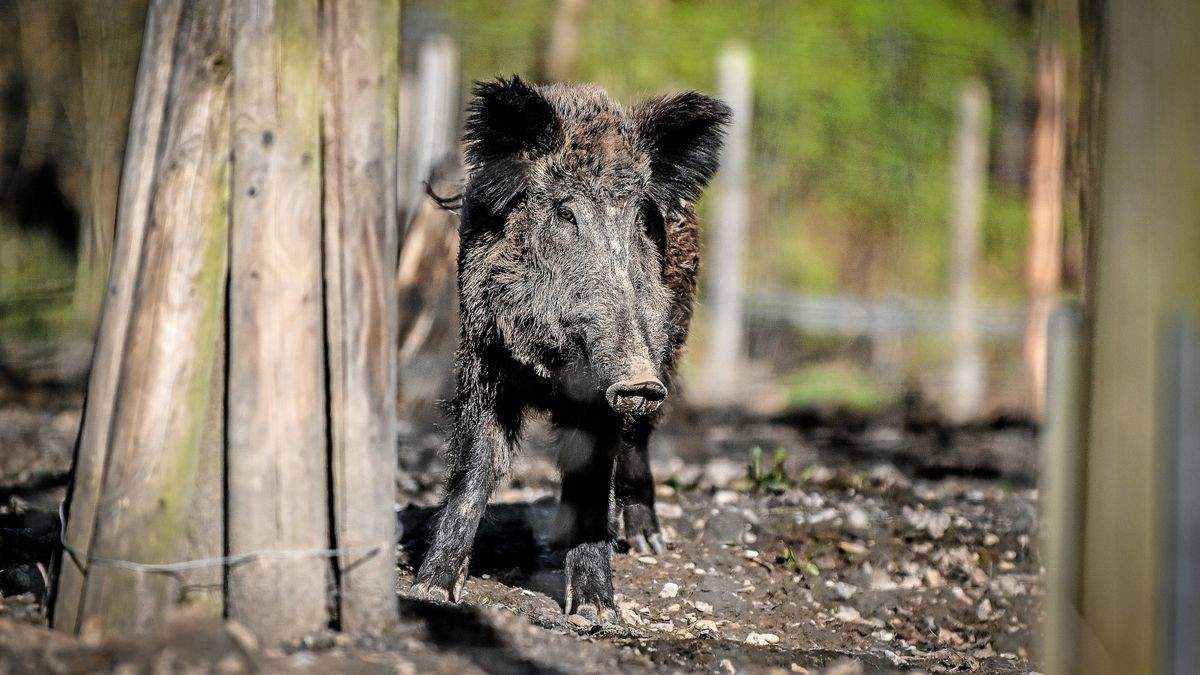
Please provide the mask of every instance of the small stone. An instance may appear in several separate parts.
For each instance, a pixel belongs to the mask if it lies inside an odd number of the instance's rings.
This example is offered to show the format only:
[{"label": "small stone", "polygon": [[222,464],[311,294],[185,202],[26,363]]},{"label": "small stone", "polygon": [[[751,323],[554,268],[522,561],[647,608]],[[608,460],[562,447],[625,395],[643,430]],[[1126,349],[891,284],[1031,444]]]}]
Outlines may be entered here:
[{"label": "small stone", "polygon": [[999,537],[993,533],[987,533],[984,537],[983,542],[985,546],[994,546],[999,543]]},{"label": "small stone", "polygon": [[990,601],[990,599],[985,597],[978,605],[976,613],[977,618],[981,621],[987,621],[992,612],[992,607]]},{"label": "small stone", "polygon": [[673,598],[678,595],[679,587],[676,583],[668,582],[663,585],[658,597],[665,598]]},{"label": "small stone", "polygon": [[861,621],[862,619],[861,615],[858,610],[853,607],[847,606],[840,606],[834,616],[834,618],[844,623],[856,623]]},{"label": "small stone", "polygon": [[716,505],[729,505],[737,503],[739,497],[736,492],[729,490],[719,490],[714,495],[713,500]]},{"label": "small stone", "polygon": [[695,608],[699,611],[703,613],[710,614],[713,612],[713,607],[710,603],[703,601],[695,601]]},{"label": "small stone", "polygon": [[925,570],[924,575],[926,585],[931,588],[942,586],[944,583],[944,578],[935,568],[930,567]]},{"label": "small stone", "polygon": [[736,669],[732,663],[730,659],[724,659],[718,664],[722,670],[731,674],[736,673]]},{"label": "small stone", "polygon": [[834,592],[841,600],[847,600],[853,596],[858,590],[858,588],[848,583],[842,582],[827,581],[826,586],[834,591]]},{"label": "small stone", "polygon": [[743,552],[743,556],[748,559],[753,559],[758,558],[760,554],[757,550],[748,549]]},{"label": "small stone", "polygon": [[567,621],[573,625],[584,628],[593,626],[593,622],[585,617],[575,614],[567,616]]},{"label": "small stone", "polygon": [[851,508],[848,512],[846,518],[846,522],[849,528],[860,531],[868,529],[870,525],[870,521],[868,515],[864,510],[857,508]]},{"label": "small stone", "polygon": [[620,614],[623,623],[627,625],[638,627],[644,626],[646,622],[636,611],[627,608],[621,610]]},{"label": "small stone", "polygon": [[704,632],[710,632],[715,633],[717,630],[717,625],[715,621],[711,619],[700,619],[692,624],[692,628],[697,631]]},{"label": "small stone", "polygon": [[867,556],[868,550],[865,545],[855,542],[843,541],[838,543],[838,548],[849,555],[856,556]]},{"label": "small stone", "polygon": [[751,631],[747,636],[744,641],[747,644],[754,646],[767,646],[769,643],[765,635]]},{"label": "small stone", "polygon": [[780,640],[777,634],[770,633],[760,633],[761,637],[769,644],[777,644]]},{"label": "small stone", "polygon": [[641,563],[649,565],[657,565],[658,561],[656,557],[650,556],[640,556],[637,560]]},{"label": "small stone", "polygon": [[657,502],[655,506],[655,514],[661,519],[677,519],[683,517],[684,513],[682,507],[677,504],[666,502]]}]

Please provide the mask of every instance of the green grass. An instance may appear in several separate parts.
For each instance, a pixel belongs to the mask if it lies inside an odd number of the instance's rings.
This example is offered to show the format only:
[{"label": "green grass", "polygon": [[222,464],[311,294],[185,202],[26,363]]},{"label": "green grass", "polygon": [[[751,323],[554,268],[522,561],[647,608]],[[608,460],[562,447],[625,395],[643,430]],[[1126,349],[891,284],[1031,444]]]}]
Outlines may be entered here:
[{"label": "green grass", "polygon": [[0,342],[52,342],[61,340],[73,334],[77,327],[72,304],[73,287],[75,276],[73,262],[54,241],[41,233],[24,231],[5,223],[0,223]]},{"label": "green grass", "polygon": [[848,363],[835,362],[816,365],[796,371],[784,377],[784,385],[787,390],[787,403],[790,408],[821,407],[834,407],[863,412],[872,412],[887,408],[898,400],[899,392],[872,377],[860,368]]}]

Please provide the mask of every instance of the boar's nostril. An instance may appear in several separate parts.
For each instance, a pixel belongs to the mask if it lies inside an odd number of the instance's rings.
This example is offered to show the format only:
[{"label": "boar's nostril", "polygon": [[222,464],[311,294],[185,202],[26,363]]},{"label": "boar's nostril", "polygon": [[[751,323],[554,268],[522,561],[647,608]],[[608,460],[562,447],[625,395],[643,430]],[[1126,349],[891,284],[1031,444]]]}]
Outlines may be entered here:
[{"label": "boar's nostril", "polygon": [[609,387],[606,392],[606,398],[611,407],[620,414],[647,415],[657,410],[667,395],[666,387],[656,378],[619,382]]}]

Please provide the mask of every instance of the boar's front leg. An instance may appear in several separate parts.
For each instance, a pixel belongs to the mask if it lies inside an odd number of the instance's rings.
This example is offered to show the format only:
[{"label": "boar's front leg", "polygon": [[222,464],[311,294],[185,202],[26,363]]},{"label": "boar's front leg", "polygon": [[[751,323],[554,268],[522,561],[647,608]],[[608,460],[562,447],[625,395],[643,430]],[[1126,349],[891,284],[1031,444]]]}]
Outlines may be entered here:
[{"label": "boar's front leg", "polygon": [[618,440],[617,430],[604,429],[575,431],[564,440],[559,459],[562,472],[562,497],[558,516],[557,533],[559,544],[565,547],[565,611],[569,614],[577,614],[598,623],[614,623],[617,617],[612,584],[611,553],[613,534],[609,527],[608,511],[614,463]]},{"label": "boar's front leg", "polygon": [[479,380],[480,368],[474,369],[467,363],[460,371],[458,390],[450,409],[453,425],[447,460],[449,467],[444,499],[434,538],[422,563],[412,590],[412,595],[422,599],[458,602],[467,576],[471,548],[481,518],[496,484],[507,474],[520,424],[520,409],[506,409],[498,383]]},{"label": "boar's front leg", "polygon": [[654,483],[648,456],[648,440],[653,428],[651,421],[642,419],[634,421],[623,432],[615,472],[614,490],[626,542],[641,555],[653,553],[661,556],[664,552],[664,544],[655,510]]}]

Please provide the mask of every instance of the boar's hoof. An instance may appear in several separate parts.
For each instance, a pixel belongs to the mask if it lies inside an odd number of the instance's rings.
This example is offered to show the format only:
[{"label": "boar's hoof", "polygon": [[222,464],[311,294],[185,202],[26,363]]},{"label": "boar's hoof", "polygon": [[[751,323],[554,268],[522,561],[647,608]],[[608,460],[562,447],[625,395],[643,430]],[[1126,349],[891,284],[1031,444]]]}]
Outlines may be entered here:
[{"label": "boar's hoof", "polygon": [[413,599],[426,601],[447,603],[451,601],[451,590],[424,582],[413,584],[409,591],[409,597]]},{"label": "boar's hoof", "polygon": [[606,399],[612,408],[618,413],[627,415],[642,416],[651,414],[659,408],[667,395],[666,387],[656,378],[639,379],[635,381],[629,380],[614,384],[606,390]]},{"label": "boar's hoof", "polygon": [[624,536],[631,550],[636,550],[639,555],[648,555],[652,553],[661,556],[665,550],[664,540],[656,517],[651,507],[644,504],[626,504],[622,509],[622,518],[624,522]]},{"label": "boar's hoof", "polygon": [[581,617],[586,619],[594,624],[609,625],[614,625],[618,623],[618,614],[614,608],[600,607],[596,605],[588,603],[584,603],[574,609],[571,615]]}]

